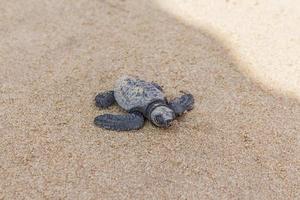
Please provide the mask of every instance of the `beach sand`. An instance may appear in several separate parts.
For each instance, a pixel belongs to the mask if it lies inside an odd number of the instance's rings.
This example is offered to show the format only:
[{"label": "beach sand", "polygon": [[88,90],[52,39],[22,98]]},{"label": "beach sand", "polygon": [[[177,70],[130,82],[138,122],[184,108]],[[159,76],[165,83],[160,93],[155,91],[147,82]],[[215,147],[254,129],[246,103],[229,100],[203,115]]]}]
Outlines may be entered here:
[{"label": "beach sand", "polygon": [[[297,199],[300,195],[300,105],[298,97],[276,91],[255,80],[255,75],[249,76],[241,70],[248,62],[243,60],[221,34],[189,24],[161,8],[158,4],[151,1],[110,1],[106,0],[48,1],[7,1],[1,0],[0,5],[0,187],[0,199],[274,199]],[[123,74],[133,75],[162,84],[168,98],[175,98],[181,90],[189,91],[196,97],[195,109],[183,116],[169,129],[159,129],[147,122],[143,129],[130,132],[114,132],[101,129],[93,125],[93,117],[105,113],[123,113],[117,106],[101,111],[94,104],[94,97],[99,92],[113,88],[115,80]],[[286,39],[283,34],[278,40]],[[259,46],[252,40],[258,50]]]}]

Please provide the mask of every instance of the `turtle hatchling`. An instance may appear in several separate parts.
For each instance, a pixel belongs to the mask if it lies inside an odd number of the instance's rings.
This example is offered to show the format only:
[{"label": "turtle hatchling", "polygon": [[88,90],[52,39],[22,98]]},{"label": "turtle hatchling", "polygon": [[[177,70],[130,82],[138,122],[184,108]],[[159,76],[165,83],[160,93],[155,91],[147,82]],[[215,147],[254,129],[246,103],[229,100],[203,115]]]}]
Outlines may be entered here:
[{"label": "turtle hatchling", "polygon": [[169,127],[176,117],[181,116],[186,111],[192,110],[194,103],[193,95],[189,93],[183,93],[182,96],[176,98],[170,101],[168,101],[164,94],[161,86],[156,83],[144,81],[134,77],[124,76],[117,81],[114,90],[103,92],[95,96],[96,106],[102,108],[107,108],[115,103],[129,113],[121,115],[106,114],[97,116],[94,120],[94,123],[98,126],[109,130],[124,131],[136,130],[142,128],[144,124],[145,118],[149,120],[158,127],[162,127],[164,128]]}]

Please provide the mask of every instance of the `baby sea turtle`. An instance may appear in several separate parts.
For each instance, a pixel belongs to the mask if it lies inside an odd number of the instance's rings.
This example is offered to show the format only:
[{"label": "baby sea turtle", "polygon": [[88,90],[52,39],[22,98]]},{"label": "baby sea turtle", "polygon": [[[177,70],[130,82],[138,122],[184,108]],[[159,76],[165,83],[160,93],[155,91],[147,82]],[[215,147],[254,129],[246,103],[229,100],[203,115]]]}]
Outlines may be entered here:
[{"label": "baby sea turtle", "polygon": [[134,77],[124,76],[117,81],[114,91],[107,91],[99,94],[95,97],[96,105],[101,108],[106,108],[114,104],[115,102],[121,107],[128,112],[128,114],[120,115],[105,114],[95,117],[94,123],[98,126],[106,129],[118,131],[126,131],[139,129],[143,127],[145,117],[158,127],[169,127],[174,119],[182,114],[186,111],[190,111],[193,107],[194,101],[193,94],[185,93],[181,96],[170,101],[167,101],[162,89],[159,85],[153,82],[147,82]]}]

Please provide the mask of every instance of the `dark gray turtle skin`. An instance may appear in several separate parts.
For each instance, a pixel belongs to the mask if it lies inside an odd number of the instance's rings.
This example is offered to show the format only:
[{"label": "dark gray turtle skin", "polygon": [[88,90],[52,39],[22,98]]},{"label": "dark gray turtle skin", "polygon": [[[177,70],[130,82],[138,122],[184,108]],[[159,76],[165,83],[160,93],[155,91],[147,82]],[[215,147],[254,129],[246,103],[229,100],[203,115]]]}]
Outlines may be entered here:
[{"label": "dark gray turtle skin", "polygon": [[155,125],[159,127],[169,127],[174,119],[182,114],[186,111],[190,111],[193,107],[194,103],[193,95],[186,93],[179,97],[169,102],[167,100],[163,92],[162,87],[155,83],[151,82],[147,82],[134,77],[124,76],[117,81],[114,90],[103,92],[97,95],[95,99],[96,105],[101,108],[106,108],[116,103],[129,114],[119,115],[106,114],[95,117],[94,123],[98,126],[106,129],[118,131],[127,131],[139,129],[143,127],[145,117]]}]

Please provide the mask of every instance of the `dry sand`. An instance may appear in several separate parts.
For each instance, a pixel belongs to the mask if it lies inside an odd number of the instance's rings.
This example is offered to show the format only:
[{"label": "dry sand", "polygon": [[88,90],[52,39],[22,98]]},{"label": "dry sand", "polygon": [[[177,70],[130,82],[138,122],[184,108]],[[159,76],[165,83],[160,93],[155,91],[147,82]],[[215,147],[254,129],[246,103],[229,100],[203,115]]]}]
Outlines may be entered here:
[{"label": "dry sand", "polygon": [[[0,0],[0,173],[0,199],[271,199],[299,199],[300,193],[300,105],[298,99],[264,88],[239,70],[243,63],[217,34],[188,25],[164,11],[151,1],[114,1],[102,0],[52,1],[20,0],[8,1]],[[122,112],[119,108],[113,107],[105,111],[95,108],[93,100],[97,92],[112,88],[114,80],[123,74],[132,74],[162,84],[169,98],[178,95],[178,90],[188,90],[194,94],[197,102],[194,110],[183,117],[169,130],[158,129],[147,123],[142,130],[126,133],[111,132],[97,128],[92,123],[95,116],[107,112]]]}]

